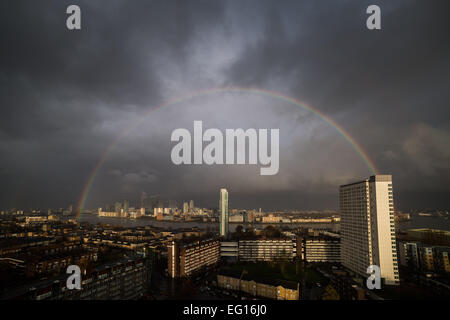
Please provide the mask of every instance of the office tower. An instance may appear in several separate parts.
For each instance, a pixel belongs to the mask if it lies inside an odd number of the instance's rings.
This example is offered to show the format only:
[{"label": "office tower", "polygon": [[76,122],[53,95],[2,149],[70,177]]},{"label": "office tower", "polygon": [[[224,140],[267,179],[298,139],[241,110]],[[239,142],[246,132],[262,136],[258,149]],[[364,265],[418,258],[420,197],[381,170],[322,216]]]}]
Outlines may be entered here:
[{"label": "office tower", "polygon": [[219,209],[220,219],[220,226],[219,233],[220,231],[220,236],[227,237],[228,235],[228,219],[229,215],[228,210],[228,194],[227,189],[223,188],[221,189],[220,190]]},{"label": "office tower", "polygon": [[364,277],[368,277],[367,268],[371,265],[376,265],[380,267],[381,277],[386,284],[399,284],[398,266],[397,261],[395,232],[392,175],[375,175],[366,180],[340,186],[339,202],[341,217],[341,252],[342,264],[352,271]]},{"label": "office tower", "polygon": [[189,206],[187,202],[184,202],[183,205],[183,213],[186,214],[187,214],[189,210]]},{"label": "office tower", "polygon": [[192,212],[194,209],[194,200],[190,200],[189,207],[189,208]]}]

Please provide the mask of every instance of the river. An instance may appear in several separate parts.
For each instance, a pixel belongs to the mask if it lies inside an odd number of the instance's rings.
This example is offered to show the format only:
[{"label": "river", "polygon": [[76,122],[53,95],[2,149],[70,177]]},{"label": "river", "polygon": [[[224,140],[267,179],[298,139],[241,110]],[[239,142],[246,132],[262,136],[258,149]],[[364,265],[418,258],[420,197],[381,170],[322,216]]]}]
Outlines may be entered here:
[{"label": "river", "polygon": [[422,216],[412,216],[411,220],[403,222],[398,223],[399,229],[404,230],[408,229],[427,228],[443,230],[450,231],[450,218],[445,219],[444,217]]},{"label": "river", "polygon": [[[125,227],[152,226],[162,228],[169,231],[172,230],[191,228],[195,227],[207,231],[218,231],[219,223],[205,222],[181,222],[159,221],[144,218],[140,219],[113,218],[111,217],[101,217],[91,214],[81,214],[78,220],[80,222],[88,222],[92,224],[103,223],[101,224],[119,225]],[[285,223],[281,224],[272,224],[283,227],[283,229],[292,229],[300,227],[324,229],[330,229],[335,232],[339,232],[339,224],[335,223]],[[247,225],[243,223],[230,223],[229,228],[230,232],[234,232],[236,227],[239,225]],[[254,228],[261,229],[271,224],[253,223],[252,225]]]},{"label": "river", "polygon": [[[100,217],[96,215],[88,214],[81,214],[78,220],[81,222],[88,222],[92,224],[102,223],[103,224],[118,225],[128,227],[146,226],[147,225],[162,228],[166,230],[173,230],[196,227],[202,230],[210,231],[214,231],[218,230],[218,223],[192,222],[181,222],[157,221],[144,218],[142,219],[128,219],[122,218]],[[450,231],[450,219],[445,219],[441,217],[417,216],[413,216],[410,221],[401,222],[396,225],[401,230],[420,228],[430,228]],[[323,229],[328,228],[335,232],[339,232],[340,228],[339,223],[304,223],[288,224],[274,224],[287,229],[291,229],[299,227]],[[228,227],[232,233],[238,225],[245,225],[242,223],[230,223]],[[261,229],[270,224],[253,223],[253,227]]]}]

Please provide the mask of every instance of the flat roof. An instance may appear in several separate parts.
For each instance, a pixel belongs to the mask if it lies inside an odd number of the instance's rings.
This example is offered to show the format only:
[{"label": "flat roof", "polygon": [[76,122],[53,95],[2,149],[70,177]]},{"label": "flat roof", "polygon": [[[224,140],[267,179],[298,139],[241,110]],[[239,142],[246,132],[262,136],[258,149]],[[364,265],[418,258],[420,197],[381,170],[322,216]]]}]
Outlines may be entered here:
[{"label": "flat roof", "polygon": [[392,182],[392,175],[383,175],[379,174],[381,175],[373,175],[366,179],[354,182],[342,185],[339,187],[344,187],[358,184],[366,182],[376,182],[374,181],[383,182]]}]

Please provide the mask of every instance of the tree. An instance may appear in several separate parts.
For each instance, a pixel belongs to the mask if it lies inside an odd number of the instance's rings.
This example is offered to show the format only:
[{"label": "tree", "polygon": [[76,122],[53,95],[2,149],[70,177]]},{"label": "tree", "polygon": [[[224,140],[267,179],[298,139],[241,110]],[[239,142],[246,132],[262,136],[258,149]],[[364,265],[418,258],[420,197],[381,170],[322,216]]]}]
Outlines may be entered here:
[{"label": "tree", "polygon": [[253,226],[248,226],[246,227],[245,236],[249,238],[256,236],[255,235],[255,234]]},{"label": "tree", "polygon": [[83,257],[79,260],[78,265],[82,271],[83,272],[88,269],[89,263],[89,261],[85,258],[87,257]]},{"label": "tree", "polygon": [[281,231],[277,228],[273,226],[269,225],[270,226],[265,227],[263,231],[264,236],[268,238],[279,238],[281,235]]},{"label": "tree", "polygon": [[242,235],[243,231],[243,227],[242,225],[238,225],[235,230],[236,236],[238,236]]},{"label": "tree", "polygon": [[322,298],[324,300],[340,300],[340,297],[336,290],[333,286],[329,285],[328,285],[325,290],[325,292]]},{"label": "tree", "polygon": [[287,279],[288,278],[287,267],[287,262],[285,261],[281,261],[280,264],[280,272],[283,278]]}]

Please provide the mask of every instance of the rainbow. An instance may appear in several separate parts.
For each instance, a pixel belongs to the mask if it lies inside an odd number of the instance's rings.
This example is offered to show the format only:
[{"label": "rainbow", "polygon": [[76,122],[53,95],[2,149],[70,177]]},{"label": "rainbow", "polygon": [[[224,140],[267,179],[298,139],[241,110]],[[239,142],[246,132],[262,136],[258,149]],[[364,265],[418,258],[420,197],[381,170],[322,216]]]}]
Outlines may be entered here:
[{"label": "rainbow", "polygon": [[317,109],[305,102],[285,95],[274,91],[265,90],[254,88],[230,87],[215,88],[192,92],[186,95],[172,99],[161,104],[152,109],[133,126],[128,129],[121,132],[109,147],[108,146],[91,172],[83,189],[77,205],[77,218],[84,208],[87,198],[97,174],[111,152],[119,143],[122,138],[126,136],[145,121],[152,111],[173,105],[193,99],[193,98],[220,93],[245,93],[258,95],[275,98],[300,107],[313,113],[318,116],[330,125],[349,142],[352,147],[361,158],[367,167],[373,175],[377,173],[375,166],[365,151],[347,131],[332,119]]}]

